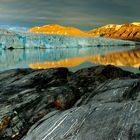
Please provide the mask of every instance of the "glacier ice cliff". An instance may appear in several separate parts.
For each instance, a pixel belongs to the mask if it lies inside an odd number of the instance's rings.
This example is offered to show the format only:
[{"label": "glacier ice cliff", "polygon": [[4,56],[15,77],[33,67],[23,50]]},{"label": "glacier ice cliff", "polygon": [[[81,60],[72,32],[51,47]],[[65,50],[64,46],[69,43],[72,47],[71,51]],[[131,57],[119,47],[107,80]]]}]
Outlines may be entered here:
[{"label": "glacier ice cliff", "polygon": [[17,32],[18,31],[12,31],[4,29],[0,29],[0,47],[1,49],[16,48],[49,48],[70,47],[78,47],[97,46],[103,46],[122,45],[134,45],[135,43],[130,41],[122,40],[108,39],[100,37],[84,36],[74,36],[56,35],[45,35],[34,33],[25,32],[21,31]]}]

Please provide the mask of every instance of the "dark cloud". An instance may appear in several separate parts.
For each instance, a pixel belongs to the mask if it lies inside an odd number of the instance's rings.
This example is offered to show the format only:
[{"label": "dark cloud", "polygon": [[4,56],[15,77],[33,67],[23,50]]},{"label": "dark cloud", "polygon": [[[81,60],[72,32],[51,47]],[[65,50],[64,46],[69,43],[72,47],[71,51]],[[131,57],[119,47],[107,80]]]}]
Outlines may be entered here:
[{"label": "dark cloud", "polygon": [[140,21],[139,11],[140,5],[140,1],[138,0],[84,0],[23,0],[25,1],[17,0],[1,0],[0,3],[0,19],[1,23],[0,24],[6,24],[18,26],[26,26],[31,27],[31,26],[48,24],[53,23],[57,23],[63,25],[79,27],[87,29],[91,27],[99,26],[104,24],[113,23],[124,23],[136,21]]}]

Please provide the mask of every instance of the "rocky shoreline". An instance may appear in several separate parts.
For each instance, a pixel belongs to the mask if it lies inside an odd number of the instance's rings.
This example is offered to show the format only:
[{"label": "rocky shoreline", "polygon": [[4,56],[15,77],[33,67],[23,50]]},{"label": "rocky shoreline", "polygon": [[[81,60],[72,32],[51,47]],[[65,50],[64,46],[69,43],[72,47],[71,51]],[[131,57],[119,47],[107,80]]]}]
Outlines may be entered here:
[{"label": "rocky shoreline", "polygon": [[110,65],[106,66],[100,66],[82,69],[74,73],[70,72],[67,68],[60,68],[44,70],[22,69],[8,70],[0,73],[0,140],[118,140],[140,140],[140,74],[135,74]]}]

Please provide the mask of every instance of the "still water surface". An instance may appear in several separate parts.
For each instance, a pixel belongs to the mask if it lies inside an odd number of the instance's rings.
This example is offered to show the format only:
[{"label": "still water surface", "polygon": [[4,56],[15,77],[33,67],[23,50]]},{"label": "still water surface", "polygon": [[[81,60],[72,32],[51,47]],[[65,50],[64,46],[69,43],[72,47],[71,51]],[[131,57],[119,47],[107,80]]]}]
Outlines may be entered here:
[{"label": "still water surface", "polygon": [[75,71],[81,68],[93,66],[100,64],[111,64],[122,67],[124,69],[135,72],[139,72],[138,68],[140,64],[140,51],[138,50],[132,51],[137,48],[131,46],[112,46],[107,47],[94,47],[80,48],[50,49],[28,49],[22,50],[24,49],[6,50],[0,50],[0,71],[17,68],[29,68],[27,67],[36,68],[41,68],[62,67],[68,67],[71,71]]}]

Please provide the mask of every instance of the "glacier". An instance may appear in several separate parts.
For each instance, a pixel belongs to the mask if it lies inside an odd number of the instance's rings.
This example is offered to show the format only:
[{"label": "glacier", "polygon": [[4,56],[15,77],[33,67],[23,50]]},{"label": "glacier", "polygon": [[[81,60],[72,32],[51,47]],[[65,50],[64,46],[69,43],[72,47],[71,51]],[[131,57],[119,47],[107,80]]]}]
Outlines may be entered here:
[{"label": "glacier", "polygon": [[35,33],[31,33],[23,31],[13,31],[4,29],[0,29],[0,49],[17,48],[58,48],[62,47],[64,48],[75,47],[79,47],[98,46],[110,46],[131,45],[135,45],[135,42],[124,40],[113,39],[109,39],[101,37],[85,36],[77,36],[59,35],[47,35]]}]

